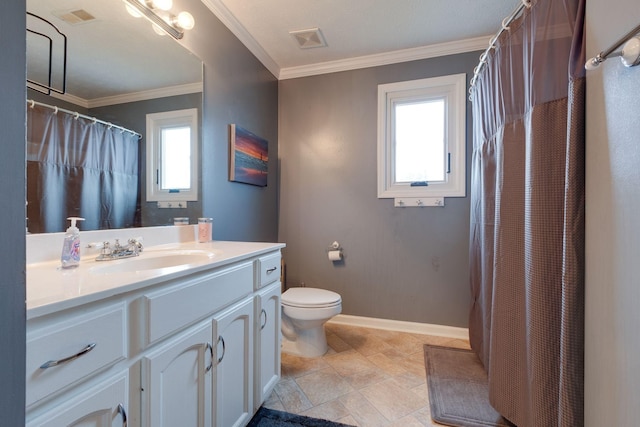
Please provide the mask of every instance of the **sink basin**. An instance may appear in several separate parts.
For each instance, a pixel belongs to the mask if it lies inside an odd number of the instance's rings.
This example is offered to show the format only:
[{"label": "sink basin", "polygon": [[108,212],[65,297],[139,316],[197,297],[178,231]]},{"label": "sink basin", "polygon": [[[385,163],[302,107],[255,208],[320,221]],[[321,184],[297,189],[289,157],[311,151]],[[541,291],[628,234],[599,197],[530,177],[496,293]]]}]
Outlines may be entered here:
[{"label": "sink basin", "polygon": [[102,261],[90,269],[90,273],[97,274],[131,273],[172,268],[184,268],[209,262],[214,257],[214,253],[203,251],[172,251],[170,252],[141,253],[138,257],[112,261]]}]

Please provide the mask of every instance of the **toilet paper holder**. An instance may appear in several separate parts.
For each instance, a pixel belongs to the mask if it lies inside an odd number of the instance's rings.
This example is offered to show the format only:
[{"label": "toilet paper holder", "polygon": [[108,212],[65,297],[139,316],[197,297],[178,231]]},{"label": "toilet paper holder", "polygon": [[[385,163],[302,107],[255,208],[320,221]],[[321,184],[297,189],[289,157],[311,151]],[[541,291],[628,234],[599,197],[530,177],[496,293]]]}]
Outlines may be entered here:
[{"label": "toilet paper holder", "polygon": [[326,250],[329,260],[334,261],[341,261],[343,257],[343,250],[339,243],[340,242],[334,241]]}]

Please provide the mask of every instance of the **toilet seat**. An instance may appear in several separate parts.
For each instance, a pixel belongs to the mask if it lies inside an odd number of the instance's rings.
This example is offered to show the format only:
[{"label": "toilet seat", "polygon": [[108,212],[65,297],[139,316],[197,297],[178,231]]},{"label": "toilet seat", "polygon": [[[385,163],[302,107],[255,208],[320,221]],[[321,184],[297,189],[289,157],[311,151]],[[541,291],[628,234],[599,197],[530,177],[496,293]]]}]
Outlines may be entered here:
[{"label": "toilet seat", "polygon": [[341,296],[337,293],[327,290],[315,288],[299,287],[290,288],[281,295],[281,301],[283,305],[301,308],[322,308],[333,307],[341,304]]}]

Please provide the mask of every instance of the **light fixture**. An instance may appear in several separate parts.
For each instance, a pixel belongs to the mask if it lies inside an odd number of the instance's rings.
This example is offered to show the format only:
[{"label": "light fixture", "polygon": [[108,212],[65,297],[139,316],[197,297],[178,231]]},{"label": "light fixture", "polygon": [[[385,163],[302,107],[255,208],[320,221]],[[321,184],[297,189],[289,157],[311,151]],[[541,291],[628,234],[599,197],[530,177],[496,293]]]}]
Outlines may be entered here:
[{"label": "light fixture", "polygon": [[185,30],[189,30],[193,28],[195,24],[194,18],[189,12],[183,11],[176,16],[168,12],[172,6],[172,0],[123,0],[129,12],[132,16],[143,16],[153,24],[153,28],[155,32],[162,35],[167,33],[176,39],[182,39]]}]

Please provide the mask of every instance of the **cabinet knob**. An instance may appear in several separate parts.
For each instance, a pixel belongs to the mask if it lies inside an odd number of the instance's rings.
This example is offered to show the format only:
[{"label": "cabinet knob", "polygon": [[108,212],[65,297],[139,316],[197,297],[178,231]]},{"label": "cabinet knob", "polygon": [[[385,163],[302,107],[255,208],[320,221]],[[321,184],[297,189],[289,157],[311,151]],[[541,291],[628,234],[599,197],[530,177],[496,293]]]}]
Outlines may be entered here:
[{"label": "cabinet knob", "polygon": [[222,355],[218,358],[217,363],[219,364],[223,360],[225,353],[226,349],[225,348],[225,342],[222,336],[219,336],[216,346],[217,348],[217,344],[221,342],[222,344]]},{"label": "cabinet knob", "polygon": [[207,373],[212,369],[213,365],[213,346],[210,344],[212,343],[207,342],[205,351],[208,350],[209,350],[210,356],[210,362],[208,366],[206,368],[205,373]]},{"label": "cabinet knob", "polygon": [[263,314],[264,316],[264,324],[263,322],[260,329],[263,330],[267,323],[267,313],[264,308],[261,311],[261,318]]},{"label": "cabinet knob", "polygon": [[127,427],[128,424],[126,411],[122,403],[119,403],[117,409],[118,415],[119,413],[122,417],[122,425],[123,427]]}]

